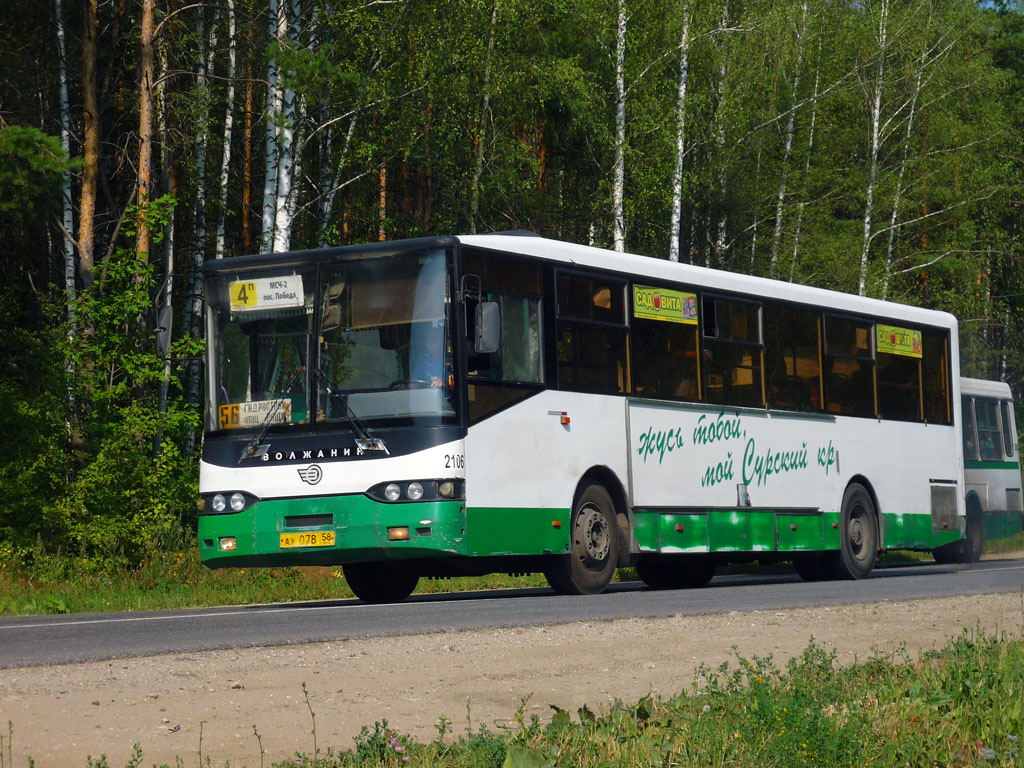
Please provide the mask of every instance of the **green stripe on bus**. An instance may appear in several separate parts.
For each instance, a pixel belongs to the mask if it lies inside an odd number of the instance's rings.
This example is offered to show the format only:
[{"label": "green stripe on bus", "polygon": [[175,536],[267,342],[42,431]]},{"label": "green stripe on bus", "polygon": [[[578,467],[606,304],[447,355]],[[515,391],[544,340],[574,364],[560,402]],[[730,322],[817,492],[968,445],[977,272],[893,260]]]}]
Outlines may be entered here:
[{"label": "green stripe on bus", "polygon": [[998,469],[1011,470],[1019,470],[1019,462],[1015,461],[985,461],[965,460],[965,469],[1000,470]]},{"label": "green stripe on bus", "polygon": [[466,554],[473,556],[566,554],[569,549],[571,511],[567,508],[518,508],[496,507],[470,507],[467,511],[467,537]]},{"label": "green stripe on bus", "polygon": [[[839,513],[823,513],[819,515],[793,514],[784,511],[739,509],[735,510],[711,510],[706,513],[675,513],[660,511],[637,510],[634,516],[635,535],[640,551],[667,553],[747,553],[763,551],[788,552],[831,550],[840,548]],[[885,548],[930,549],[960,539],[960,529],[934,531],[931,515],[882,515]]]},{"label": "green stripe on bus", "polygon": [[[205,515],[199,516],[198,535],[202,562],[212,567],[233,566],[237,564],[279,566],[311,564],[338,564],[366,560],[423,558],[466,554],[466,518],[464,501],[392,503],[380,503],[360,494],[260,501],[240,513]],[[334,546],[281,549],[281,534],[298,531],[334,531],[337,537]],[[287,526],[285,519],[310,516],[326,516],[330,522],[322,525]],[[392,527],[408,527],[410,537],[404,541],[389,541],[387,529]],[[221,552],[220,538],[235,537],[235,549]]]}]

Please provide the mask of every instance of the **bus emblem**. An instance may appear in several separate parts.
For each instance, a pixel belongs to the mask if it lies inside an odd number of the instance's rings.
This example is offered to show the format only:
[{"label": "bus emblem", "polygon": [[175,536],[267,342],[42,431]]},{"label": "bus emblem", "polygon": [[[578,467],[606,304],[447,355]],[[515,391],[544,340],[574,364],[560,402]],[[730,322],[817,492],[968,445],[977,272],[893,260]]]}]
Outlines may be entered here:
[{"label": "bus emblem", "polygon": [[322,477],[322,471],[320,467],[314,464],[304,469],[299,469],[297,470],[300,477],[304,482],[311,485],[315,485],[319,483]]}]

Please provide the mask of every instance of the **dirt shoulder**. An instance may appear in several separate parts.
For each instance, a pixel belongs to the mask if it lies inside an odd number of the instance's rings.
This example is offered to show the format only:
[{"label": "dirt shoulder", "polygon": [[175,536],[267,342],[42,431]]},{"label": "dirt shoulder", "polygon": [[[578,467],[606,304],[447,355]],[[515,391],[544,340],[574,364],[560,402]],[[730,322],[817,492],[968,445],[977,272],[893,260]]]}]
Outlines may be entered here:
[{"label": "dirt shoulder", "polygon": [[386,718],[393,727],[426,741],[437,735],[434,726],[443,715],[451,719],[456,731],[485,724],[493,730],[508,726],[524,697],[527,714],[549,715],[549,703],[574,711],[586,702],[594,711],[618,698],[630,703],[651,692],[667,697],[689,686],[700,663],[714,665],[734,659],[734,646],[744,655],[772,655],[780,664],[804,649],[812,637],[846,663],[906,647],[913,655],[940,646],[967,627],[1021,635],[1023,618],[1021,593],[774,611],[735,612],[722,615],[623,620],[475,632],[443,632],[427,635],[236,650],[0,671],[0,722],[7,752],[7,720],[13,726],[13,766],[26,766],[30,756],[39,768],[85,766],[87,757],[105,753],[114,768],[127,764],[134,743],[142,745],[145,764],[196,764],[200,750],[215,765],[260,765],[260,751],[252,726],[259,730],[268,765],[299,751],[312,753],[311,721],[301,686],[305,682],[316,718],[319,748],[349,749],[361,726]]}]

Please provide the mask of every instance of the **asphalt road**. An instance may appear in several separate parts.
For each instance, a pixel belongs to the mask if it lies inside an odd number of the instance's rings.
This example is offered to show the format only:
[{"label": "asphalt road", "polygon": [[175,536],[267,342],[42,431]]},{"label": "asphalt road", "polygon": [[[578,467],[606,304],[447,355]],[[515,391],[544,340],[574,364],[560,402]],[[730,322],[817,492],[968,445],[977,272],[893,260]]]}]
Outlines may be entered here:
[{"label": "asphalt road", "polygon": [[499,627],[528,626],[624,618],[706,614],[915,599],[944,596],[1020,592],[1024,589],[1024,559],[986,561],[974,566],[943,566],[927,563],[880,568],[864,581],[805,583],[794,574],[762,576],[717,576],[706,589],[651,592],[640,582],[615,583],[602,595],[582,597],[559,596],[547,589],[496,591],[416,596],[394,605],[368,605],[356,600],[345,600],[190,610],[13,617],[0,619],[0,668],[5,668],[244,647],[255,647],[436,632],[441,629],[475,630]]}]

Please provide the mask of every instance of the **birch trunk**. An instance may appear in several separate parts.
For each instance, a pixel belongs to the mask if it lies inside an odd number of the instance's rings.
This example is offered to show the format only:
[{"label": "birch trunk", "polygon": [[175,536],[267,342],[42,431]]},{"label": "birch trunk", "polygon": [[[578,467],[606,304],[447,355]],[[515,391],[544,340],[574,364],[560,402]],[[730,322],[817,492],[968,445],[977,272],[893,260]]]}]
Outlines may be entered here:
[{"label": "birch trunk", "polygon": [[[74,225],[70,170],[66,169],[62,175],[61,187],[64,267],[64,277],[68,325],[68,340],[73,341],[76,334],[76,301],[77,297]],[[71,158],[70,139],[70,116],[67,81],[67,64],[65,38],[65,28],[61,0],[54,0],[56,35],[58,51],[60,119],[61,131],[61,144],[67,157]]]},{"label": "birch trunk", "polygon": [[627,28],[627,18],[624,0],[618,0],[617,5],[618,10],[617,21],[615,69],[616,97],[615,140],[615,152],[613,178],[613,233],[614,251],[623,252],[625,248],[624,193],[624,168],[626,105],[625,72],[625,51]]},{"label": "birch trunk", "polygon": [[871,130],[871,141],[868,179],[863,226],[863,232],[858,283],[858,294],[864,296],[867,292],[867,271],[872,231],[873,202],[877,180],[881,135],[881,107],[883,84],[888,43],[888,18],[889,0],[881,0],[878,31],[878,60],[876,76],[870,104]]},{"label": "birch trunk", "polygon": [[689,70],[690,24],[690,10],[688,0],[683,0],[682,7],[683,20],[680,41],[680,64],[676,108],[676,152],[672,186],[673,194],[670,227],[669,260],[677,263],[680,258],[680,240],[682,197],[682,184],[686,151],[686,102]]},{"label": "birch trunk", "polygon": [[801,20],[797,38],[797,60],[793,83],[789,114],[785,132],[782,163],[779,186],[777,194],[775,222],[773,234],[769,276],[776,277],[781,243],[784,203],[786,194],[789,170],[789,162],[794,132],[796,110],[799,97],[799,87],[802,70],[804,43],[807,28],[808,2],[803,0],[801,7]]},{"label": "birch trunk", "polygon": [[[267,90],[265,110],[265,167],[262,210],[261,251],[271,251],[273,243],[278,179],[278,119],[280,97],[278,85],[278,69],[276,61],[272,55],[267,58]],[[279,17],[286,0],[268,0],[268,31],[270,40],[278,40]]]},{"label": "birch trunk", "polygon": [[82,51],[83,59],[82,80],[83,102],[83,129],[84,133],[83,150],[84,159],[79,220],[79,266],[83,283],[87,288],[94,280],[94,226],[99,168],[100,138],[100,117],[98,104],[96,62],[97,64],[98,0],[85,0],[83,7],[83,34]]},{"label": "birch trunk", "polygon": [[886,256],[881,293],[881,298],[886,301],[891,280],[894,255],[895,238],[899,209],[902,198],[902,183],[909,157],[912,129],[916,111],[916,105],[919,98],[924,65],[923,58],[915,77],[915,87],[910,101],[903,146],[902,157],[897,174],[892,211],[890,219]]},{"label": "birch trunk", "polygon": [[[165,87],[165,81],[163,76],[155,82],[155,99],[157,128],[160,144],[160,161],[163,191],[174,193],[173,187],[171,167],[172,162],[167,127],[167,109]],[[164,299],[164,306],[170,309],[173,305],[173,296],[174,244],[175,236],[173,210],[169,217],[163,239],[164,253],[164,266],[163,273],[167,278]],[[171,361],[169,357],[164,363],[158,398],[159,427],[154,439],[153,458],[159,457],[162,447],[162,441],[171,375]],[[159,46],[158,53],[161,76],[168,72],[166,46]],[[169,326],[168,333],[172,333]]]},{"label": "birch trunk", "polygon": [[[202,296],[200,284],[200,276],[204,260],[206,237],[206,148],[208,128],[208,118],[207,113],[208,95],[207,69],[209,61],[209,52],[213,45],[206,32],[204,8],[200,8],[198,25],[201,44],[197,75],[197,95],[199,103],[199,112],[197,120],[196,137],[193,147],[194,160],[196,169],[194,223],[189,282],[189,306],[184,318],[184,333],[196,336],[201,335]],[[190,366],[190,382],[190,402],[198,402],[198,366]]]},{"label": "birch trunk", "polygon": [[232,149],[233,109],[235,85],[236,47],[236,30],[234,6],[234,0],[226,0],[228,19],[228,61],[227,82],[225,98],[226,102],[223,138],[223,149],[220,173],[215,258],[219,259],[224,257],[225,247],[225,234],[228,181]]},{"label": "birch trunk", "polygon": [[[203,335],[202,321],[203,299],[201,276],[206,244],[206,154],[205,149],[208,130],[208,76],[213,64],[213,50],[216,44],[216,16],[210,26],[209,37],[206,33],[203,8],[200,8],[199,36],[204,49],[200,51],[200,59],[197,80],[197,88],[200,105],[197,127],[197,139],[194,146],[196,170],[196,193],[194,234],[189,284],[190,302],[184,325],[184,331],[197,339]],[[197,361],[189,364],[188,381],[188,401],[193,408],[200,402],[201,368]],[[190,454],[194,446],[194,434],[190,434],[186,444],[186,452]]]},{"label": "birch trunk", "polygon": [[789,274],[789,281],[793,282],[795,274],[795,266],[798,259],[803,216],[807,201],[807,194],[811,164],[813,153],[817,106],[820,82],[821,62],[821,52],[823,36],[819,34],[818,49],[810,117],[808,136],[808,143],[804,169],[804,176],[802,184],[801,200],[798,206],[794,235],[793,251]]},{"label": "birch trunk", "polygon": [[483,100],[477,134],[477,144],[476,161],[472,178],[470,212],[470,234],[476,234],[479,211],[480,183],[484,165],[486,128],[489,112],[491,63],[495,44],[495,32],[498,9],[498,4],[495,0],[492,9],[484,71],[483,94]]},{"label": "birch trunk", "polygon": [[724,117],[722,111],[728,72],[726,57],[725,33],[729,22],[729,11],[728,0],[723,0],[719,30],[720,36],[719,45],[720,49],[719,78],[716,89],[717,93],[718,107],[716,117],[716,139],[718,147],[718,188],[720,208],[714,245],[714,255],[718,267],[724,266],[727,237],[728,215],[726,209],[726,200],[727,188],[725,168],[725,149],[726,141]]},{"label": "birch trunk", "polygon": [[254,31],[251,18],[248,25],[248,46],[246,68],[246,82],[244,115],[243,166],[242,213],[242,249],[244,253],[249,253],[252,249],[252,233],[251,229],[253,136],[253,91],[254,87],[253,66],[253,54]]},{"label": "birch trunk", "polygon": [[[277,192],[275,202],[275,213],[273,247],[275,253],[289,250],[291,232],[291,220],[288,213],[289,203],[294,182],[295,130],[297,94],[290,86],[282,89],[281,104],[281,122],[278,145]],[[281,7],[285,12],[279,11],[278,23],[279,41],[287,40],[290,47],[297,47],[301,29],[301,0],[291,0],[287,4],[282,0]]]}]

